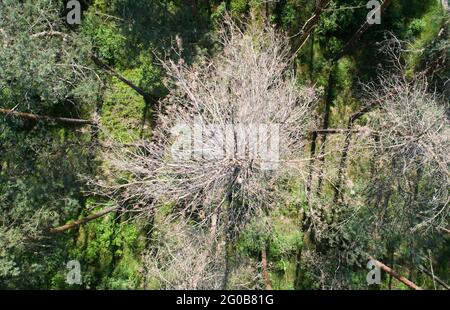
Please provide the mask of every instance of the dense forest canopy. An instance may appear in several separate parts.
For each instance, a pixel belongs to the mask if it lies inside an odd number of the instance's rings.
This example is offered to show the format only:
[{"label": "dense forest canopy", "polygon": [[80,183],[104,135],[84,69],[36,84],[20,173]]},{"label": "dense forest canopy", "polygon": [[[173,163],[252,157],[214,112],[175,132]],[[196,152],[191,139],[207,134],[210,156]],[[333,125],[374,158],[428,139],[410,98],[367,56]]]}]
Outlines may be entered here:
[{"label": "dense forest canopy", "polygon": [[[450,159],[450,7],[448,0],[225,0],[0,0],[0,288],[5,289],[450,289],[449,163]],[[367,264],[369,260],[383,271],[378,283],[369,283]],[[80,278],[70,278],[73,266],[80,267]],[[80,3],[80,20],[67,18],[76,13]]]}]

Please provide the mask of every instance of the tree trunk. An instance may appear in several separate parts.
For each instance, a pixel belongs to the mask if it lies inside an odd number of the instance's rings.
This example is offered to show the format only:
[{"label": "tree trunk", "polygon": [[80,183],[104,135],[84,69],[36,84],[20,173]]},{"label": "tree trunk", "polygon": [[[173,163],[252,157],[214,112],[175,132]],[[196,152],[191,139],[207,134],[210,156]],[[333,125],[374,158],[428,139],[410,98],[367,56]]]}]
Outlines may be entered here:
[{"label": "tree trunk", "polygon": [[134,90],[139,94],[144,97],[145,100],[154,104],[158,102],[159,98],[158,97],[146,92],[141,88],[136,85],[121,75],[101,60],[96,56],[96,55],[92,54],[90,56],[94,63],[101,68],[102,68],[112,75],[114,76]]},{"label": "tree trunk", "polygon": [[282,18],[283,8],[284,8],[286,4],[286,0],[278,0],[275,4],[274,12],[275,18],[275,23],[277,28],[283,27],[282,26]]},{"label": "tree trunk", "polygon": [[313,32],[311,36],[310,54],[310,65],[309,63],[310,77],[311,83],[313,83],[314,71],[314,49],[315,37],[315,33]]},{"label": "tree trunk", "polygon": [[[327,91],[327,95],[325,105],[325,109],[324,113],[322,129],[327,130],[329,126],[331,114],[331,108],[333,101],[334,96],[333,95],[335,85],[337,65],[335,63],[331,69],[329,75]],[[324,157],[326,146],[327,135],[322,134],[321,140],[320,155],[320,167],[318,179],[317,195],[320,196],[322,187],[323,176],[322,175],[324,167],[325,161],[325,157]]]},{"label": "tree trunk", "polygon": [[339,201],[339,197],[342,197],[342,191],[341,189],[343,181],[343,177],[346,173],[347,167],[348,154],[352,138],[352,130],[354,122],[372,110],[377,104],[370,104],[365,107],[351,116],[349,118],[347,126],[348,134],[346,137],[342,154],[338,170],[338,175],[336,184],[334,190],[334,194],[333,203],[336,205]]},{"label": "tree trunk", "polygon": [[0,108],[0,114],[4,114],[25,119],[38,121],[40,120],[44,121],[60,123],[74,125],[97,125],[96,121],[92,120],[77,119],[61,117],[56,117],[39,115],[30,113],[20,112],[15,111],[7,109]]},{"label": "tree trunk", "polygon": [[[353,35],[343,48],[340,53],[339,53],[335,56],[334,60],[337,60],[341,58],[348,53],[356,42],[360,39],[362,35],[371,25],[367,20],[366,21]],[[386,0],[381,4],[379,9],[381,14],[390,4],[391,4],[392,0]]]},{"label": "tree trunk", "polygon": [[308,177],[306,187],[308,205],[311,200],[312,182],[314,166],[314,161],[316,150],[316,143],[318,135],[318,131],[313,131],[311,136],[310,157]]},{"label": "tree trunk", "polygon": [[375,262],[380,269],[391,275],[399,281],[406,285],[410,288],[416,290],[423,290],[422,288],[418,286],[414,283],[402,276],[398,274],[393,270],[379,261],[369,256],[369,258]]},{"label": "tree trunk", "polygon": [[226,198],[227,204],[225,214],[225,223],[224,227],[225,231],[225,260],[224,275],[222,281],[222,288],[223,290],[227,289],[228,285],[229,276],[231,269],[231,262],[230,258],[232,254],[232,233],[230,219],[230,211],[233,207],[234,199],[234,188],[237,177],[239,172],[239,168],[235,167],[233,173],[233,179],[229,185],[229,186]]},{"label": "tree trunk", "polygon": [[261,261],[263,273],[264,280],[266,285],[266,290],[272,290],[269,277],[267,265],[267,258],[266,245],[264,245],[261,251]]},{"label": "tree trunk", "polygon": [[77,227],[84,224],[101,217],[111,212],[118,210],[121,206],[115,206],[113,207],[107,208],[97,213],[90,215],[79,220],[74,221],[74,222],[57,227],[50,228],[48,231],[51,234],[64,232],[72,228]]},{"label": "tree trunk", "polygon": [[320,17],[323,12],[323,11],[328,5],[331,1],[332,0],[319,0],[319,1],[316,6],[315,10],[313,14],[306,22],[302,28],[300,32],[300,36],[297,42],[294,46],[294,55],[298,54],[298,53],[301,49],[320,20]]}]

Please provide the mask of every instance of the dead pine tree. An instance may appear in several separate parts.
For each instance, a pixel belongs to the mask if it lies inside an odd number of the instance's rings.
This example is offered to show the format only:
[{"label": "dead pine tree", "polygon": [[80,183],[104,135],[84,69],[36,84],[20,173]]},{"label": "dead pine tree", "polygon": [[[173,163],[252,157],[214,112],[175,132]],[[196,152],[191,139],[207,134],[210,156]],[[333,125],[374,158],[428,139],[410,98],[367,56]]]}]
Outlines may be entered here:
[{"label": "dead pine tree", "polygon": [[[211,255],[223,263],[221,287],[227,288],[234,266],[232,242],[249,221],[271,209],[276,195],[276,180],[291,174],[304,175],[307,159],[302,156],[308,133],[313,129],[311,105],[317,100],[315,89],[310,87],[298,87],[290,69],[290,51],[287,37],[269,27],[265,28],[240,22],[238,27],[228,16],[220,32],[221,51],[211,59],[204,59],[196,65],[189,67],[182,61],[162,60],[163,65],[169,75],[166,85],[170,92],[162,104],[164,111],[159,113],[153,137],[138,148],[109,148],[104,155],[112,165],[110,173],[119,176],[125,174],[131,177],[120,185],[109,182],[95,182],[102,192],[114,197],[122,203],[129,201],[139,201],[137,212],[145,212],[170,205],[172,209],[163,221],[178,221],[183,218],[191,218],[201,227],[209,227],[211,236],[216,234],[216,241],[211,243]],[[197,279],[197,287],[202,286],[203,279]],[[225,255],[225,260],[221,258],[213,255]]]}]

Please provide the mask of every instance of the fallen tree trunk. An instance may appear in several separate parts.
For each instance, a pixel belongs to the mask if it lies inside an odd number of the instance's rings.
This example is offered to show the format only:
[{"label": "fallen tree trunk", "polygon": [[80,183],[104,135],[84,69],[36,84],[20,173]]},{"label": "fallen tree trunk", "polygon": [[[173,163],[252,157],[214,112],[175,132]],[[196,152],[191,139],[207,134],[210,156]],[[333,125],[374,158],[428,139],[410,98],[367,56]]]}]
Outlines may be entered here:
[{"label": "fallen tree trunk", "polygon": [[375,262],[380,269],[389,274],[395,278],[399,281],[407,286],[412,289],[417,290],[424,290],[411,281],[400,275],[393,270],[392,269],[381,262],[377,260],[370,256],[368,257]]},{"label": "fallen tree trunk", "polygon": [[139,94],[144,97],[145,100],[154,104],[158,102],[159,98],[151,94],[146,92],[141,88],[130,81],[121,75],[112,68],[105,63],[94,54],[90,54],[90,57],[95,64],[109,73],[114,76],[134,90]]},{"label": "fallen tree trunk", "polygon": [[264,280],[266,285],[266,290],[272,290],[268,273],[267,264],[267,257],[266,246],[264,245],[261,251],[261,255],[262,257],[261,262],[263,273]]},{"label": "fallen tree trunk", "polygon": [[97,122],[93,120],[75,119],[71,118],[46,116],[29,113],[15,111],[13,110],[0,108],[0,114],[3,114],[20,118],[25,119],[38,121],[39,120],[53,122],[69,124],[76,125],[97,125]]},{"label": "fallen tree trunk", "polygon": [[[90,57],[93,62],[99,67],[116,77],[134,90],[139,94],[144,97],[145,100],[149,102],[155,103],[160,99],[153,95],[146,92],[141,88],[136,85],[121,75],[112,68],[105,63],[94,54],[90,52]],[[44,31],[37,33],[31,35],[32,38],[37,38],[50,36],[54,36],[61,37],[65,42],[69,36],[65,33],[58,31]]]},{"label": "fallen tree trunk", "polygon": [[35,33],[30,36],[33,38],[37,38],[49,36],[55,36],[63,38],[65,40],[67,39],[68,35],[65,33],[58,31],[42,31],[44,32]]},{"label": "fallen tree trunk", "polygon": [[52,234],[57,233],[61,233],[84,224],[101,217],[120,208],[120,206],[112,206],[114,207],[107,208],[97,213],[88,216],[76,221],[58,227],[54,227],[49,229],[48,232]]}]

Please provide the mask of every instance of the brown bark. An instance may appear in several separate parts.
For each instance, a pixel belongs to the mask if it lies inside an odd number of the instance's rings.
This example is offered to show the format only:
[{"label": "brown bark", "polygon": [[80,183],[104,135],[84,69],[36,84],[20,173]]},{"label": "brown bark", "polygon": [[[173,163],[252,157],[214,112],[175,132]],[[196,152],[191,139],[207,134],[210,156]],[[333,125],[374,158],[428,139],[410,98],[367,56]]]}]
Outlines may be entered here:
[{"label": "brown bark", "polygon": [[264,245],[261,251],[261,262],[263,273],[264,280],[266,285],[266,290],[272,290],[268,273],[267,262],[267,257],[266,246]]},{"label": "brown bark", "polygon": [[101,217],[120,208],[120,206],[116,206],[108,208],[107,208],[97,213],[88,216],[76,221],[58,227],[54,227],[49,229],[48,232],[53,234],[56,233],[61,233],[84,224]]},{"label": "brown bark", "polygon": [[75,125],[97,125],[97,123],[93,120],[75,119],[71,118],[46,116],[29,113],[15,111],[7,109],[0,108],[0,114],[3,114],[21,118],[24,119],[39,121],[38,120],[53,122],[68,124]]},{"label": "brown bark", "polygon": [[422,290],[424,289],[418,286],[414,283],[402,276],[397,273],[389,267],[385,265],[381,262],[369,256],[370,259],[374,260],[378,267],[382,270],[390,275],[391,275],[399,281],[407,286],[412,289],[417,290]]}]

